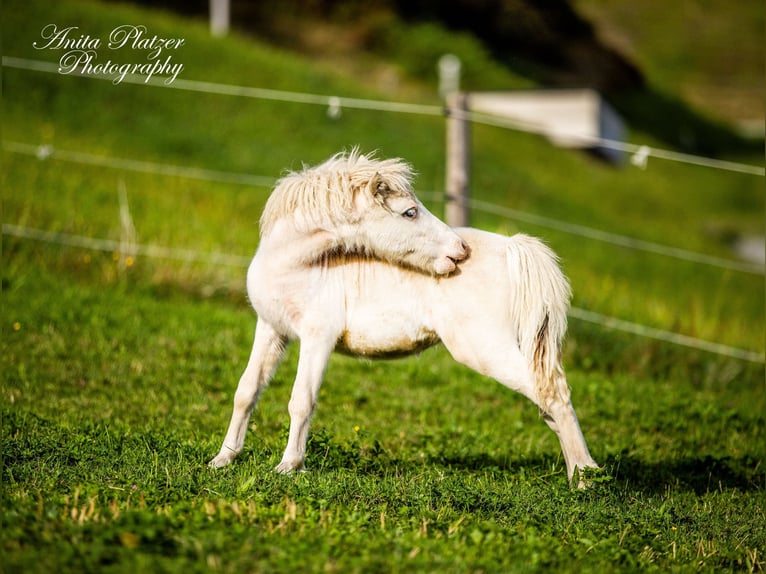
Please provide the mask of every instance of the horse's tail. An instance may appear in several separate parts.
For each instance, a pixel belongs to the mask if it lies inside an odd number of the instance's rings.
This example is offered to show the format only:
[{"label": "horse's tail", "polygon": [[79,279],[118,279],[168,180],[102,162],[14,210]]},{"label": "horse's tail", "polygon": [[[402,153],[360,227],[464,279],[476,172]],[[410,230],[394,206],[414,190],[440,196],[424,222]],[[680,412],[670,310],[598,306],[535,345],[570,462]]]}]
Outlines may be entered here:
[{"label": "horse's tail", "polygon": [[558,258],[552,250],[539,240],[523,234],[518,234],[509,238],[508,253],[508,266],[511,282],[511,319],[517,334],[519,347],[534,374],[538,397],[541,405],[546,405],[558,394],[566,401],[569,397],[569,391],[561,363],[561,347],[567,328],[567,315],[571,293],[569,283],[558,265]]}]

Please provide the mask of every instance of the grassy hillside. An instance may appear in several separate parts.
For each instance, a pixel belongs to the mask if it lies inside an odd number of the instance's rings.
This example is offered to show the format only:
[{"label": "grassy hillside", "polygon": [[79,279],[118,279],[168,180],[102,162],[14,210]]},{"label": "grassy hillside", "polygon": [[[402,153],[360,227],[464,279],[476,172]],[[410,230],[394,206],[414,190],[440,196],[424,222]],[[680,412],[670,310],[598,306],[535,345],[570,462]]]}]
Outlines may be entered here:
[{"label": "grassy hillside", "polygon": [[[352,144],[410,160],[419,172],[417,187],[428,192],[442,189],[444,168],[444,121],[438,118],[347,109],[338,121],[328,118],[325,107],[184,92],[5,68],[5,139],[93,154],[276,177],[285,169],[318,161]],[[762,226],[761,178],[651,160],[649,170],[612,168],[581,154],[555,149],[538,137],[478,125],[473,131],[473,193],[475,198],[569,222],[700,252],[731,258],[729,239],[738,233],[758,233]],[[15,154],[6,156],[7,222],[100,237],[119,238],[116,201],[118,185],[125,184],[140,242],[248,255],[255,248],[257,218],[268,189],[162,177],[36,160]],[[621,249],[526,225],[523,229],[546,237],[562,256],[575,288],[576,304],[609,314],[740,346],[753,347],[763,310],[760,279]],[[202,25],[177,24],[176,20],[152,16],[152,33],[185,37],[186,43],[177,53],[185,78],[281,89],[365,97],[380,95],[353,82],[353,77],[251,41],[209,39]],[[128,7],[111,8],[100,15],[98,5],[65,2],[52,11],[32,5],[9,13],[5,44],[8,55],[55,60],[57,55],[31,47],[47,21],[80,26],[85,33],[102,37],[122,22],[143,21],[146,15]],[[521,226],[477,211],[473,222],[480,227],[513,231]],[[675,287],[693,277],[704,277],[705,290],[680,290]],[[166,274],[160,263],[150,262],[149,275]],[[420,101],[436,103],[429,91],[423,91]],[[741,316],[735,327],[724,318]],[[24,191],[35,189],[34,202]],[[128,51],[121,58],[137,57]]]},{"label": "grassy hillside", "polygon": [[272,472],[286,440],[286,408],[296,355],[293,347],[254,416],[245,450],[238,464],[215,473],[203,465],[219,449],[234,386],[246,357],[253,323],[248,314],[217,302],[161,297],[130,285],[110,286],[53,275],[29,263],[9,275],[3,301],[17,326],[3,325],[2,487],[1,545],[6,571],[220,572],[255,571],[547,572],[623,570],[756,571],[763,566],[764,529],[763,410],[757,407],[762,392],[735,381],[703,387],[682,379],[651,379],[572,369],[569,376],[582,425],[593,452],[612,477],[587,492],[569,491],[555,441],[531,403],[457,366],[438,348],[410,361],[364,363],[336,356],[331,363],[310,440],[307,473],[287,478]]},{"label": "grassy hillside", "polygon": [[654,84],[667,93],[675,94],[710,116],[734,123],[744,120],[764,121],[764,106],[763,95],[765,87],[763,48],[766,30],[766,14],[758,1],[738,1],[735,10],[731,3],[719,0],[703,2],[685,0],[669,6],[665,3],[651,0],[638,3],[624,1],[578,0],[574,3],[597,27],[603,39],[639,64]]},{"label": "grassy hillside", "polygon": [[[73,248],[3,235],[2,440],[2,563],[12,571],[228,571],[288,569],[358,571],[562,570],[577,562],[587,572],[617,565],[629,569],[763,568],[764,422],[763,366],[604,329],[572,319],[566,353],[574,399],[595,457],[607,471],[590,493],[569,492],[555,439],[529,403],[453,363],[441,348],[404,361],[371,364],[335,357],[321,401],[306,475],[283,477],[271,473],[283,447],[286,404],[297,355],[292,349],[255,419],[242,461],[219,474],[203,467],[219,446],[254,322],[243,293],[243,268]],[[437,214],[444,177],[444,119],[435,117],[345,109],[339,119],[329,118],[326,107],[109,82],[5,67],[3,71],[3,223],[117,241],[123,237],[119,196],[124,191],[140,244],[249,256],[257,246],[257,221],[270,187],[148,173],[58,159],[54,150],[276,178],[286,169],[318,161],[351,145],[410,160],[419,173],[417,185]],[[472,194],[477,199],[524,212],[730,259],[732,236],[763,232],[763,178],[650,159],[648,169],[610,167],[588,155],[554,148],[537,136],[474,125]],[[173,58],[185,66],[181,78],[282,90],[439,104],[433,89],[406,71],[436,56],[445,31],[433,28],[418,49],[387,60],[364,56],[370,70],[399,74],[401,91],[349,65],[295,55],[244,37],[211,40],[203,24],[121,5],[11,0],[4,3],[2,30],[4,55],[57,62],[61,54],[33,48],[44,26],[54,22],[103,39],[122,23],[142,24],[153,34],[186,39]],[[625,248],[477,210],[472,224],[497,232],[523,231],[544,237],[562,257],[579,308],[763,353],[763,277]],[[474,43],[463,37],[452,46],[466,59],[484,63],[498,81],[525,82],[490,64]],[[53,147],[48,159],[15,152],[12,142]],[[99,49],[99,58],[140,62],[137,51]],[[655,144],[634,129],[632,140]]]}]

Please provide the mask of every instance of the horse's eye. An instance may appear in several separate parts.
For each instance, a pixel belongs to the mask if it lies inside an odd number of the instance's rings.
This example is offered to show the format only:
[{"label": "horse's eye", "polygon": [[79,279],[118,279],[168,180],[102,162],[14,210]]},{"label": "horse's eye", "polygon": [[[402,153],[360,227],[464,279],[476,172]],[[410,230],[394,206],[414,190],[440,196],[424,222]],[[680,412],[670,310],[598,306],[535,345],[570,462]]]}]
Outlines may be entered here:
[{"label": "horse's eye", "polygon": [[402,213],[402,216],[409,219],[413,219],[417,217],[418,211],[416,207],[412,207]]}]

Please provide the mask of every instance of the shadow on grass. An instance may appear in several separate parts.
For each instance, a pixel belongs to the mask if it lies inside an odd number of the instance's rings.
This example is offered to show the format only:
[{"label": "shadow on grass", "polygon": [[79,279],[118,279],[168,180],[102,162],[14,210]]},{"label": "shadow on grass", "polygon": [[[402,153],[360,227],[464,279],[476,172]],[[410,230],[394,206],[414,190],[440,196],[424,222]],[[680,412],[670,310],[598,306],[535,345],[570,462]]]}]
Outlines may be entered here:
[{"label": "shadow on grass", "polygon": [[719,157],[729,154],[755,154],[759,155],[763,153],[763,139],[746,139],[721,122],[705,116],[677,97],[663,92],[650,86],[644,88],[623,92],[611,98],[611,102],[619,112],[634,126],[639,126],[643,131],[683,152],[714,157]]},{"label": "shadow on grass", "polygon": [[[662,494],[670,488],[676,491],[694,492],[697,496],[714,491],[737,490],[744,492],[766,491],[766,470],[761,460],[751,455],[739,457],[717,457],[707,454],[657,462],[648,462],[638,457],[627,455],[610,456],[603,463],[603,477],[596,480],[608,486],[640,491],[653,494]],[[503,472],[529,479],[559,476],[564,479],[566,469],[561,456],[545,455],[520,459],[507,456],[494,456],[483,452],[455,454],[451,453],[433,453],[418,461],[399,459],[379,450],[345,457],[342,463],[368,475],[383,472],[392,467],[407,468],[415,464],[468,472]]]},{"label": "shadow on grass", "polygon": [[[728,456],[716,457],[709,455],[692,456],[653,463],[628,455],[610,456],[602,465],[608,483],[650,493],[663,493],[670,485],[674,490],[691,491],[698,495],[713,491],[735,489],[745,492],[766,490],[766,471],[761,460],[749,455],[737,458]],[[515,474],[522,473],[526,476],[549,476],[553,473],[564,475],[565,470],[562,458],[545,455],[532,458],[516,459],[505,457],[493,457],[483,452],[458,456],[434,456],[427,461],[437,466],[474,471],[479,470],[500,470]]]},{"label": "shadow on grass", "polygon": [[630,455],[612,457],[605,463],[605,468],[614,478],[617,483],[646,492],[663,492],[670,486],[677,490],[687,490],[699,495],[709,492],[735,489],[745,492],[762,490],[766,489],[766,470],[763,466],[762,461],[750,455],[736,458],[728,456],[716,457],[709,455],[689,456],[677,459],[654,462],[648,462]]}]

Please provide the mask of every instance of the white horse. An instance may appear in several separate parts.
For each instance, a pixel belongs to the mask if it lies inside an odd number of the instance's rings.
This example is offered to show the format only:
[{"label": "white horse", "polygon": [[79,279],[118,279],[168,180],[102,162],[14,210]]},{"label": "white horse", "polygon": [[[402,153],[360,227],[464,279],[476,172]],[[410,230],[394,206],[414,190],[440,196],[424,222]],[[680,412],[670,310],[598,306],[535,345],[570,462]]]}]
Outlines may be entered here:
[{"label": "white horse", "polygon": [[288,409],[291,421],[287,446],[277,471],[284,473],[303,469],[309,425],[329,357],[334,350],[371,359],[413,354],[441,341],[456,360],[526,396],[538,406],[545,421],[559,438],[571,482],[576,470],[598,466],[590,455],[570,400],[570,392],[561,364],[561,346],[571,291],[552,251],[536,239],[520,234],[508,237],[468,228],[453,230],[430,213],[415,196],[411,187],[412,169],[399,159],[380,160],[354,152],[337,155],[319,166],[288,175],[278,182],[261,216],[261,241],[247,274],[247,292],[258,317],[251,357],[236,389],[232,419],[219,453],[209,464],[217,468],[230,464],[242,450],[249,417],[260,395],[270,380],[289,340],[300,340],[299,364]]}]

